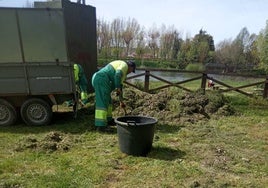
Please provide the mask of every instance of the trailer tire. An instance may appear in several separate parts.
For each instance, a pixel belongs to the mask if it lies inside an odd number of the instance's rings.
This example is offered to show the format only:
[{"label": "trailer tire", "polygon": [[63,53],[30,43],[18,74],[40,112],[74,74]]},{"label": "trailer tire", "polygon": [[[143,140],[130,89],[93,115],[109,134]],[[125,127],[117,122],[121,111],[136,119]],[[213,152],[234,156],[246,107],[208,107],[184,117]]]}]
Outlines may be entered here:
[{"label": "trailer tire", "polygon": [[6,100],[2,99],[0,99],[0,126],[7,126],[15,124],[15,123],[17,120],[17,113],[15,107]]},{"label": "trailer tire", "polygon": [[52,109],[50,105],[45,101],[41,99],[37,98],[32,98],[27,100],[26,100],[21,107],[20,112],[21,116],[23,120],[27,125],[34,126],[38,126],[47,125],[51,122],[52,116]]}]

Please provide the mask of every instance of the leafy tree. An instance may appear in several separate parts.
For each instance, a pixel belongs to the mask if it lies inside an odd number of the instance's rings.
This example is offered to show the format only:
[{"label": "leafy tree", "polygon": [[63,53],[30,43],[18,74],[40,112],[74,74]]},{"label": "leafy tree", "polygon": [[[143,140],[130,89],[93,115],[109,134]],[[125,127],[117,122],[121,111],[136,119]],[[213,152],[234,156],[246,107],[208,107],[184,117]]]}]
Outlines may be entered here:
[{"label": "leafy tree", "polygon": [[215,51],[215,47],[213,37],[211,35],[207,34],[207,32],[201,29],[199,32],[199,34],[195,35],[194,39],[192,40],[198,43],[204,42],[207,43],[208,47],[208,50],[211,51]]},{"label": "leafy tree", "polygon": [[195,57],[194,60],[197,64],[198,63],[204,64],[214,62],[213,58],[214,60],[213,54],[215,53],[211,53],[212,51],[214,52],[215,50],[214,42],[213,37],[206,32],[201,29],[197,35],[193,38],[192,46],[193,50],[192,50],[194,54],[192,55]]},{"label": "leafy tree", "polygon": [[266,25],[265,29],[262,30],[259,35],[257,41],[257,47],[260,59],[260,68],[264,69],[266,73],[267,72],[268,74],[268,20],[266,21]]},{"label": "leafy tree", "polygon": [[178,59],[179,63],[178,66],[180,69],[184,69],[188,64],[192,62],[190,53],[189,53],[191,49],[191,42],[190,38],[186,38],[186,40],[184,41],[182,41],[181,47],[179,52],[178,53]]},{"label": "leafy tree", "polygon": [[249,70],[255,67],[259,66],[260,59],[258,54],[257,45],[257,36],[256,34],[252,34],[251,36],[250,34],[249,41],[249,45],[246,47],[248,48],[245,52],[246,64],[248,68],[248,70]]}]

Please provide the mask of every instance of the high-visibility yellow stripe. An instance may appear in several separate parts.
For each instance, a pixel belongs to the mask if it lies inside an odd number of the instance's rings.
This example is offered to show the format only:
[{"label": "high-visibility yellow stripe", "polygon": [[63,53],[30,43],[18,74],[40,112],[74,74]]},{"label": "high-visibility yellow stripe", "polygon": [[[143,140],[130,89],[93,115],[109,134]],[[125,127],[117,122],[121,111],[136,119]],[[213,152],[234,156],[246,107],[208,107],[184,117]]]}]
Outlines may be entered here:
[{"label": "high-visibility yellow stripe", "polygon": [[97,119],[101,119],[106,121],[107,115],[107,111],[105,110],[97,110],[96,108],[95,113],[95,118]]},{"label": "high-visibility yellow stripe", "polygon": [[78,82],[79,78],[79,68],[77,64],[74,64],[74,72],[75,82]]},{"label": "high-visibility yellow stripe", "polygon": [[106,126],[107,124],[107,111],[105,110],[100,109],[96,109],[95,112],[95,126]]}]

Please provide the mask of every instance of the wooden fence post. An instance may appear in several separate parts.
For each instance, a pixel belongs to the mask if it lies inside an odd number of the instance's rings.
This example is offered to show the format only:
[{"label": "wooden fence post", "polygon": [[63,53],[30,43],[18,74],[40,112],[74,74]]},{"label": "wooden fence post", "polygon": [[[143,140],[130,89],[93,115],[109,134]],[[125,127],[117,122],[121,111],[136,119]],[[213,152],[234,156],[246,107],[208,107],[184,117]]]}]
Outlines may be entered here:
[{"label": "wooden fence post", "polygon": [[268,94],[268,78],[267,76],[266,81],[264,86],[263,97],[263,98],[267,98]]},{"label": "wooden fence post", "polygon": [[206,82],[207,78],[207,74],[205,73],[202,74],[201,88],[203,90],[203,94],[205,94]]},{"label": "wooden fence post", "polygon": [[146,70],[145,73],[144,87],[144,91],[147,92],[149,91],[149,86],[150,72],[149,70]]}]

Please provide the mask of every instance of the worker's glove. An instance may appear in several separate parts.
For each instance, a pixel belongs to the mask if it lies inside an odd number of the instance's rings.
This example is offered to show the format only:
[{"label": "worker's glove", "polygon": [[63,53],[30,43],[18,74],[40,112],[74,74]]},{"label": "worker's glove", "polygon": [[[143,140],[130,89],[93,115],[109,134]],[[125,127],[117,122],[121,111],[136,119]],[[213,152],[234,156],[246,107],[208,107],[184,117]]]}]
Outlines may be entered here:
[{"label": "worker's glove", "polygon": [[127,106],[123,103],[125,102],[120,102],[120,106],[121,108],[125,108]]}]

